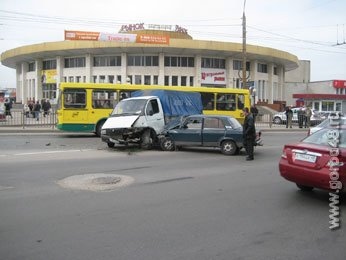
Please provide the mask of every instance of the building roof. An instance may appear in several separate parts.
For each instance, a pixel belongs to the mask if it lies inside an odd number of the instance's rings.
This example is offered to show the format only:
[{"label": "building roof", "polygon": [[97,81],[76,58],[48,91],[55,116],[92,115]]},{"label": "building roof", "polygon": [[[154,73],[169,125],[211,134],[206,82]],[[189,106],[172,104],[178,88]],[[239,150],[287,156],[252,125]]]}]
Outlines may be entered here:
[{"label": "building roof", "polygon": [[[103,41],[69,41],[47,42],[19,47],[6,51],[1,54],[1,61],[3,65],[11,68],[15,68],[17,63],[26,62],[31,62],[37,59],[51,59],[57,56],[69,57],[78,56],[89,54],[94,55],[117,55],[125,52],[131,54],[142,54],[165,53],[172,55],[188,56],[195,55],[201,55],[205,57],[230,57],[233,59],[242,59],[242,44],[238,43],[212,41],[171,38],[168,45],[162,44],[130,43]],[[247,45],[246,50],[247,60],[256,60],[268,63],[272,62],[279,65],[284,66],[286,71],[292,70],[298,68],[298,58],[294,55],[287,52],[271,48],[252,45]]]}]

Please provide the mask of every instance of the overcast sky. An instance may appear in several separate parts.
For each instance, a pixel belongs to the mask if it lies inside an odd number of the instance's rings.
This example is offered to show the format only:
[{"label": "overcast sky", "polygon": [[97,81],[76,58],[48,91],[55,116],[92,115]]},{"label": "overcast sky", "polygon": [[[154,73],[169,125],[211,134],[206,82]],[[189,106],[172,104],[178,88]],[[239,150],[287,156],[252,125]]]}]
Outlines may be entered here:
[{"label": "overcast sky", "polygon": [[[95,0],[0,0],[0,52],[30,44],[64,40],[64,30],[78,30],[117,33],[122,24],[134,23],[179,25],[187,29],[189,34],[196,40],[210,40],[242,43],[242,19],[244,0],[214,0],[210,1],[192,0]],[[245,11],[247,22],[247,43],[257,45],[274,48],[294,54],[301,60],[311,60],[311,81],[340,79],[346,81],[346,46],[345,41],[346,35],[346,0],[246,0]],[[0,64],[0,88],[15,87],[15,71]]]}]

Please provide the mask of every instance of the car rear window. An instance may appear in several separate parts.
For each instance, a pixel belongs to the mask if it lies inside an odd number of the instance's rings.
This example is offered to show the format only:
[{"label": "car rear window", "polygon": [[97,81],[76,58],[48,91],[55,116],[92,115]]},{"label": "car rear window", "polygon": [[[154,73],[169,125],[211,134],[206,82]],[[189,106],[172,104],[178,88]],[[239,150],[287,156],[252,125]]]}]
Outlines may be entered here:
[{"label": "car rear window", "polygon": [[337,144],[337,147],[344,148],[346,148],[346,130],[344,129],[330,128],[324,128],[302,140],[303,143],[308,143],[320,145],[330,146],[333,141]]}]

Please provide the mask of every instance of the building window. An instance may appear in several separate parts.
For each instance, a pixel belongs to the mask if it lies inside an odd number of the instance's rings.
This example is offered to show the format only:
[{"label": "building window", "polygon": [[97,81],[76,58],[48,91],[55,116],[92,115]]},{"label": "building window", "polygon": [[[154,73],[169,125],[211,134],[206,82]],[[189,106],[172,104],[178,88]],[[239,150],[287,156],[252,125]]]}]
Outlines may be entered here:
[{"label": "building window", "polygon": [[181,86],[186,86],[187,82],[187,77],[186,76],[182,76],[181,79]]},{"label": "building window", "polygon": [[97,81],[97,76],[93,76],[93,83],[96,83]]},{"label": "building window", "polygon": [[267,73],[267,64],[263,64],[259,63],[257,64],[258,66],[257,67],[257,71],[261,73]]},{"label": "building window", "polygon": [[100,67],[105,66],[103,67],[114,66],[121,66],[121,56],[95,56],[93,59],[93,66],[96,67]]},{"label": "building window", "polygon": [[334,111],[334,101],[322,101],[322,111]]},{"label": "building window", "polygon": [[116,78],[112,75],[108,75],[108,83],[114,83],[114,78]]},{"label": "building window", "polygon": [[201,68],[212,68],[221,69],[225,69],[225,59],[211,58],[202,58]]},{"label": "building window", "polygon": [[278,75],[277,68],[278,67],[274,67],[273,69],[273,73],[274,75]]},{"label": "building window", "polygon": [[169,56],[165,56],[164,61],[164,66],[167,67],[194,67],[194,57],[187,57]]},{"label": "building window", "polygon": [[172,86],[178,86],[178,76],[172,76]]},{"label": "building window", "polygon": [[194,77],[192,76],[190,76],[190,86],[194,86]]},{"label": "building window", "polygon": [[[233,60],[233,70],[242,70],[242,61],[238,60]],[[246,71],[250,71],[250,62],[246,62]]]},{"label": "building window", "polygon": [[122,81],[121,75],[118,75],[117,78],[117,83],[121,83]]},{"label": "building window", "polygon": [[76,76],[76,81],[77,83],[81,82],[81,76]]},{"label": "building window", "polygon": [[155,75],[153,77],[153,83],[154,85],[158,85],[158,77],[159,76]]},{"label": "building window", "polygon": [[135,75],[135,83],[133,84],[142,84],[142,82],[141,75]]},{"label": "building window", "polygon": [[78,57],[74,58],[65,58],[64,61],[64,67],[67,68],[68,68],[85,67],[86,65],[86,61],[85,57]]},{"label": "building window", "polygon": [[42,69],[45,70],[49,70],[56,69],[57,67],[57,63],[55,59],[53,60],[44,60],[42,64]]},{"label": "building window", "polygon": [[73,76],[69,76],[69,82],[74,82],[74,77]]},{"label": "building window", "polygon": [[149,75],[145,75],[144,78],[144,84],[147,85],[151,85],[151,76]]},{"label": "building window", "polygon": [[141,56],[129,55],[127,59],[128,59],[128,66],[158,66],[158,56]]},{"label": "building window", "polygon": [[28,72],[31,72],[36,70],[36,66],[35,62],[30,62],[28,65]]},{"label": "building window", "polygon": [[164,84],[165,86],[169,86],[169,76],[165,76],[164,79]]},{"label": "building window", "polygon": [[105,79],[106,77],[104,75],[100,75],[99,78],[99,83],[105,83]]}]

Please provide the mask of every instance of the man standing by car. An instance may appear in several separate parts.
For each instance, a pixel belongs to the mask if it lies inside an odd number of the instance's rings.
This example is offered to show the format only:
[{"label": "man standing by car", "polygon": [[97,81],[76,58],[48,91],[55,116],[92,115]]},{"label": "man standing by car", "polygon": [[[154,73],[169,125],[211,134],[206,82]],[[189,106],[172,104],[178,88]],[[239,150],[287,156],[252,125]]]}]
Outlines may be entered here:
[{"label": "man standing by car", "polygon": [[286,115],[286,128],[292,128],[292,124],[293,112],[291,108],[291,106],[288,106],[286,109],[285,113]]},{"label": "man standing by car", "polygon": [[251,113],[249,113],[249,108],[245,107],[243,110],[245,116],[243,128],[243,142],[247,155],[246,159],[247,161],[254,160],[254,154],[253,156],[254,150],[254,146],[256,139],[256,133],[254,121],[253,117]]}]

